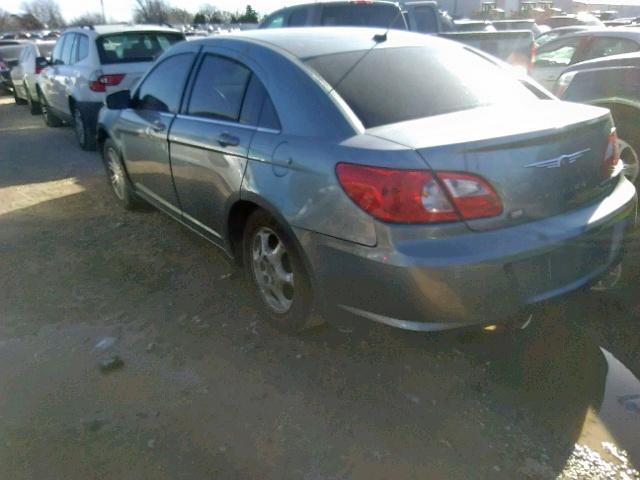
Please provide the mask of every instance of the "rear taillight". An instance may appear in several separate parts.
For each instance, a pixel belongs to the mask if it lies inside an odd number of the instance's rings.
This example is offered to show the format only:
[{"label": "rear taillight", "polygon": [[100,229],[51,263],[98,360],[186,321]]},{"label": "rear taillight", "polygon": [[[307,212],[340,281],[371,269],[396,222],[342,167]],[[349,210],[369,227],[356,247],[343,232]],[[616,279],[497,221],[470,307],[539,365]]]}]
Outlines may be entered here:
[{"label": "rear taillight", "polygon": [[35,68],[35,74],[40,74],[45,67],[46,69],[46,66],[36,65]]},{"label": "rear taillight", "polygon": [[109,74],[105,75],[100,75],[97,79],[93,81],[89,81],[89,87],[92,91],[97,92],[105,92],[107,86],[117,86],[122,81],[125,76],[124,74]]},{"label": "rear taillight", "polygon": [[603,164],[602,167],[602,177],[606,180],[619,174],[621,169],[620,160],[620,153],[617,134],[615,128],[613,128],[609,136]]},{"label": "rear taillight", "polygon": [[380,220],[393,223],[433,223],[448,222],[496,216],[502,213],[502,204],[495,190],[483,179],[471,174],[454,172],[439,172],[435,174],[422,170],[401,170],[341,163],[336,166],[337,177],[346,194],[363,210]]}]

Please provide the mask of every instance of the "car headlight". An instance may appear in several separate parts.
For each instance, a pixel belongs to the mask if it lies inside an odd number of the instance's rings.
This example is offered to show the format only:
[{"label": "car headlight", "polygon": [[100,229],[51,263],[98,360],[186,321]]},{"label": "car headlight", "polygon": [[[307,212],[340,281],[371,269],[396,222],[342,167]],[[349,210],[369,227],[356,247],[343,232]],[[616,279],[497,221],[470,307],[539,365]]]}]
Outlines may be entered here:
[{"label": "car headlight", "polygon": [[554,92],[557,97],[562,97],[567,89],[571,83],[573,79],[578,72],[573,70],[572,72],[568,72],[561,75],[558,79],[555,85]]}]

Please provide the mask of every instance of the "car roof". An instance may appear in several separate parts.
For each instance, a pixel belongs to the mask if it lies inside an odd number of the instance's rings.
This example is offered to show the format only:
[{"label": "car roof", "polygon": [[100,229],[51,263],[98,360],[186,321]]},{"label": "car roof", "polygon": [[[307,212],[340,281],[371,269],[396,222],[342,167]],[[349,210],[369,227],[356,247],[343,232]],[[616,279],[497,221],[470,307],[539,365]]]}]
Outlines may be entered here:
[{"label": "car roof", "polygon": [[180,33],[180,31],[170,26],[154,25],[142,25],[120,24],[113,24],[109,25],[98,25],[74,27],[67,29],[63,33],[74,31],[76,32],[80,31],[84,33],[93,31],[98,35],[121,33],[135,31],[163,31]]},{"label": "car roof", "polygon": [[388,30],[386,40],[376,42],[373,37],[383,35],[387,31],[383,28],[355,27],[303,27],[296,28],[263,29],[237,32],[221,37],[210,37],[192,42],[193,45],[215,43],[225,40],[242,40],[260,44],[286,52],[300,59],[305,59],[324,55],[366,50],[377,44],[377,48],[391,48],[417,46],[449,46],[462,45],[457,43],[431,36],[400,30]]}]

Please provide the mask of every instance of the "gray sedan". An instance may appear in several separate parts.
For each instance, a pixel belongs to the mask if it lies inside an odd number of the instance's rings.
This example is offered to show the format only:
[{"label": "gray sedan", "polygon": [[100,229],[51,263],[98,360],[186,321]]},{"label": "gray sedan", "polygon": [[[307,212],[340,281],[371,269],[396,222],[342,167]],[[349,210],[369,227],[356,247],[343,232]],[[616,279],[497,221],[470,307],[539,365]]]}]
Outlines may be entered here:
[{"label": "gray sedan", "polygon": [[308,28],[253,31],[179,44],[166,51],[132,92],[112,93],[100,115],[98,139],[115,197],[129,209],[144,199],[212,242],[245,266],[263,312],[277,326],[290,331],[305,328],[322,312],[326,318],[338,310],[401,328],[425,331],[504,321],[540,301],[564,294],[594,281],[621,261],[625,236],[636,221],[636,190],[622,175],[611,117],[606,109],[555,101],[461,44],[414,33],[361,28]]}]

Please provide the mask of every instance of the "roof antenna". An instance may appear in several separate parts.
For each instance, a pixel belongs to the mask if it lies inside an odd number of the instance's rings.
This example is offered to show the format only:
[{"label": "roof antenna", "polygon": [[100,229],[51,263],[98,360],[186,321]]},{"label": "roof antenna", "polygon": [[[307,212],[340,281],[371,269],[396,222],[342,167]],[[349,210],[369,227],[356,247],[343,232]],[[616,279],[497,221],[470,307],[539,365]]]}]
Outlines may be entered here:
[{"label": "roof antenna", "polygon": [[399,17],[403,15],[402,11],[399,7],[398,11],[399,10],[395,16],[389,24],[384,33],[380,34],[375,34],[373,37],[373,41],[377,43],[382,43],[386,41],[387,41],[387,37],[388,33],[398,18]]}]

